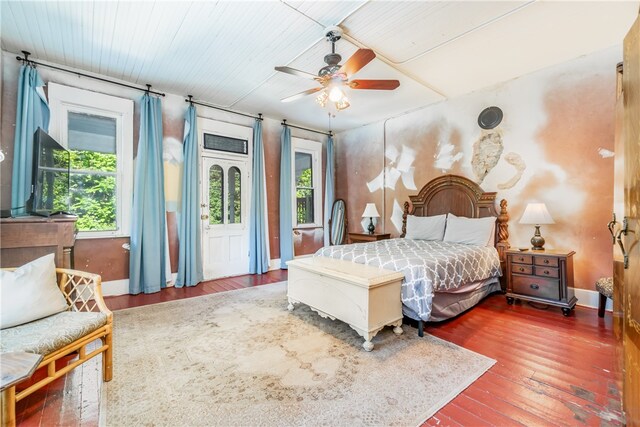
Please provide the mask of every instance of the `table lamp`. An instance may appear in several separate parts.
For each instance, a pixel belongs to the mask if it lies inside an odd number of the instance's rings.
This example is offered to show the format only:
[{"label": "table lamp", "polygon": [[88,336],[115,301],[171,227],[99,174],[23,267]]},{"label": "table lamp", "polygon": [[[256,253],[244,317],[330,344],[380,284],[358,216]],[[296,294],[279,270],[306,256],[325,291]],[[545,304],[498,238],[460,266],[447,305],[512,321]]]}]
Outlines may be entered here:
[{"label": "table lamp", "polygon": [[364,211],[362,215],[363,219],[364,217],[368,217],[370,218],[370,222],[368,228],[369,235],[370,234],[374,234],[375,229],[375,225],[373,224],[373,220],[374,216],[376,218],[380,217],[380,216],[377,210],[375,203],[367,203],[367,204]]},{"label": "table lamp", "polygon": [[531,224],[535,226],[535,235],[531,238],[532,250],[539,251],[543,251],[545,240],[540,233],[540,225],[547,224],[553,224],[555,223],[548,211],[546,205],[543,203],[528,203],[528,204],[519,222],[521,224]]}]

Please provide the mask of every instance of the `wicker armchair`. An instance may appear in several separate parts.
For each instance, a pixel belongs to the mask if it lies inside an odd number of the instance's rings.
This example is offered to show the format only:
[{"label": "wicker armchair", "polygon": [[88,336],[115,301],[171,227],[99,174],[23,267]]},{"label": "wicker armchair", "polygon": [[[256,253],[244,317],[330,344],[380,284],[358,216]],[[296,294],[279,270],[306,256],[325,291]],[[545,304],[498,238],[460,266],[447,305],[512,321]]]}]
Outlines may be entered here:
[{"label": "wicker armchair", "polygon": [[[59,286],[69,305],[68,310],[48,317],[0,331],[0,352],[26,352],[40,354],[44,356],[37,369],[47,367],[47,376],[16,393],[12,402],[3,402],[2,408],[3,416],[7,406],[14,408],[16,403],[42,387],[52,382],[86,361],[102,353],[103,380],[108,383],[112,378],[112,314],[104,302],[101,287],[101,279],[100,275],[74,270],[56,268],[57,276]],[[78,359],[57,369],[55,361],[77,352]],[[87,352],[87,345],[99,339],[101,340],[101,346]]]}]

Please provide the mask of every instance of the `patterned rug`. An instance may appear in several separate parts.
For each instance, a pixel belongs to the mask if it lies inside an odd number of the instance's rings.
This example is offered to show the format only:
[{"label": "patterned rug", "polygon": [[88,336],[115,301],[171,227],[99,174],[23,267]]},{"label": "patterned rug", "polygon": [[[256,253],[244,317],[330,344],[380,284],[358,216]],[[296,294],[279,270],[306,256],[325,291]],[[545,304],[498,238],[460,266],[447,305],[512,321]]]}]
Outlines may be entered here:
[{"label": "patterned rug", "polygon": [[104,384],[100,424],[111,426],[137,425],[176,426],[227,425],[301,426],[418,425],[427,419],[490,368],[496,361],[429,335],[419,339],[414,328],[403,325],[405,333],[398,337],[387,327],[374,338],[375,350],[366,353],[361,347],[363,340],[347,324],[322,318],[300,303],[292,313],[287,311],[286,282],[275,284],[164,303],[114,312],[114,376],[112,381]]}]

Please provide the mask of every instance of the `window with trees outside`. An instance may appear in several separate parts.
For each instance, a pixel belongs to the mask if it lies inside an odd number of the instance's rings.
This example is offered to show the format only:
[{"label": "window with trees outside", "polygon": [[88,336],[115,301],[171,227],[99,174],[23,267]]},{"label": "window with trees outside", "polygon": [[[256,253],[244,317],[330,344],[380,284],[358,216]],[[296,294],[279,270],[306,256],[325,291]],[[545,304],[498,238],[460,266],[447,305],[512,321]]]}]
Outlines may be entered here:
[{"label": "window with trees outside", "polygon": [[[133,134],[133,101],[75,88],[49,83],[49,95],[51,110],[50,134],[70,151],[70,166],[69,211],[78,216],[77,225],[80,237],[94,237],[127,236],[130,232],[130,220],[133,166],[132,152]],[[66,198],[67,194],[56,194],[56,198]]]},{"label": "window with trees outside", "polygon": [[292,138],[294,153],[294,160],[293,164],[294,172],[293,180],[295,184],[294,204],[295,226],[322,226],[322,220],[322,147],[321,143],[296,138]]}]

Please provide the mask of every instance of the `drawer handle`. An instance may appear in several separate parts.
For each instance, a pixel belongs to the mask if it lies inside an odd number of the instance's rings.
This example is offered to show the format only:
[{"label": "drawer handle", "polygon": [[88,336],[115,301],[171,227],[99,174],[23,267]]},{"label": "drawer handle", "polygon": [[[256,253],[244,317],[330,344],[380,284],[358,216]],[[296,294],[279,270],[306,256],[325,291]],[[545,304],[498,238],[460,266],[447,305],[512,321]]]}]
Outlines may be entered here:
[{"label": "drawer handle", "polygon": [[520,261],[524,261],[524,259],[525,258],[521,257],[517,259]]},{"label": "drawer handle", "polygon": [[544,270],[544,274],[548,275],[549,273],[549,271],[548,270]]},{"label": "drawer handle", "polygon": [[549,260],[547,259],[545,259],[544,262],[545,264],[549,264]]},{"label": "drawer handle", "polygon": [[530,284],[530,288],[536,290],[540,289],[539,288],[539,285],[535,284]]},{"label": "drawer handle", "polygon": [[525,271],[524,270],[524,268],[520,267],[519,270],[521,272]]}]

